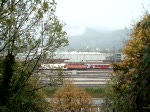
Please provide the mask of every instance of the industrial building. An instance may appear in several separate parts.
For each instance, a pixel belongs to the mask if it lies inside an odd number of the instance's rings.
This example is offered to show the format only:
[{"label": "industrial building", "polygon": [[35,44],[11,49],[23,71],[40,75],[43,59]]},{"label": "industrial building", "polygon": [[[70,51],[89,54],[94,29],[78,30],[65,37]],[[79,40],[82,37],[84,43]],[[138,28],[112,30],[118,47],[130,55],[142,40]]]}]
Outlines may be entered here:
[{"label": "industrial building", "polygon": [[116,60],[117,57],[117,60],[123,60],[122,54],[120,53],[113,54],[109,53],[92,52],[77,52],[73,51],[75,52],[55,52],[53,58],[56,59],[72,60],[83,61],[98,61],[111,60],[109,59],[114,60]]},{"label": "industrial building", "polygon": [[54,56],[54,59],[62,59],[77,60],[81,61],[86,60],[106,60],[106,54],[97,52],[56,52]]},{"label": "industrial building", "polygon": [[[77,52],[73,51],[75,52],[57,52],[51,53],[53,52],[47,52],[46,58],[44,59],[64,60],[70,60],[72,62],[76,62],[91,61],[108,61],[106,60],[111,61],[118,61],[123,60],[123,57],[121,53],[112,54],[110,53],[91,52]],[[24,53],[17,53],[17,56],[16,57],[21,60],[24,60],[28,54]],[[34,54],[36,53],[33,53],[33,52],[28,56],[30,60],[31,59],[32,59]],[[38,53],[36,54],[37,56],[38,54]]]}]

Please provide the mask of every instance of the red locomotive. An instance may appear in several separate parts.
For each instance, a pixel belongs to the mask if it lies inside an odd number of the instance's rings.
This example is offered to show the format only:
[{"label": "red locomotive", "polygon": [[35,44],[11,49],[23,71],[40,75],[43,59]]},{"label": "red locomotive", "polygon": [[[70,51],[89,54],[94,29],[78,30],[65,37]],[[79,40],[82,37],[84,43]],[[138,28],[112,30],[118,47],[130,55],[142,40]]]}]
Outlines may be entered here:
[{"label": "red locomotive", "polygon": [[67,64],[66,66],[67,70],[74,70],[72,69],[81,70],[86,70],[87,69],[87,65],[83,64]]}]

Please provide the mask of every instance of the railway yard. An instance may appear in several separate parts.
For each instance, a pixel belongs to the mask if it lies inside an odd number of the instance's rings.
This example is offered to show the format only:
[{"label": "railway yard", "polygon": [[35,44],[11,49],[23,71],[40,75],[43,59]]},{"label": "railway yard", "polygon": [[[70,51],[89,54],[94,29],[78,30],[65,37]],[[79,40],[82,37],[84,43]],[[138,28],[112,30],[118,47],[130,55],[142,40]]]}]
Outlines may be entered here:
[{"label": "railway yard", "polygon": [[[64,79],[68,80],[66,79],[72,80],[77,87],[88,88],[94,88],[105,87],[108,82],[110,82],[110,80],[112,76],[112,70],[113,72],[112,68],[96,68],[98,69],[88,68],[90,69],[83,70],[79,69],[67,70],[63,70],[62,74],[63,79]],[[91,106],[93,106],[92,111],[94,108],[95,112],[99,112],[102,107],[105,103],[104,99],[100,97],[101,98],[92,98],[93,105]],[[53,69],[41,69],[40,71],[42,72],[53,79],[53,78],[57,78],[59,76],[59,72],[55,69],[51,70]],[[49,83],[50,80],[47,78],[41,77],[42,82],[47,83]],[[62,85],[58,85],[58,87],[60,86]],[[103,66],[106,67],[108,66]]]},{"label": "railway yard", "polygon": [[[101,87],[105,86],[108,81],[110,80],[112,71],[111,69],[98,69],[94,70],[71,70],[63,71],[63,78],[66,79],[73,80],[75,85],[79,87]],[[49,76],[51,77],[55,77],[54,78],[58,76],[56,72],[57,71],[54,71],[46,69],[47,70],[40,70]],[[48,81],[50,80],[46,78],[42,78],[41,76],[41,80],[46,82],[47,81]]]},{"label": "railway yard", "polygon": [[[108,81],[110,81],[110,80],[112,76],[111,73],[112,75],[112,69],[93,69],[95,70],[91,69],[87,69],[89,70],[67,70],[63,71],[63,77],[64,79],[68,79],[73,80],[75,85],[78,87],[88,88],[105,87]],[[92,105],[95,110],[95,112],[99,112],[102,107],[104,103],[105,102],[103,98],[92,98],[93,105]],[[47,69],[46,70],[42,69],[41,71],[45,73],[47,75],[54,78],[58,77],[57,72],[53,70]],[[50,81],[47,79],[43,79],[41,80],[45,82],[45,83]]]}]

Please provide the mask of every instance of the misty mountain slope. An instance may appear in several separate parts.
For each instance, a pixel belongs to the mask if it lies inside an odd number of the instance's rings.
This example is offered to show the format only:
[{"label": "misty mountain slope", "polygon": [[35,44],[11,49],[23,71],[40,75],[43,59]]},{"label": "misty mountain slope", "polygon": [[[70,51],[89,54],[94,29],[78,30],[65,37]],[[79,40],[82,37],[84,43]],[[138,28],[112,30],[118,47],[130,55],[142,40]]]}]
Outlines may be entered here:
[{"label": "misty mountain slope", "polygon": [[87,48],[87,47],[90,48],[110,48],[114,47],[119,48],[123,47],[124,41],[128,39],[129,39],[129,33],[132,33],[128,31],[130,30],[122,29],[115,31],[97,31],[93,29],[88,28],[87,27],[82,35],[71,36],[67,39],[69,39],[70,45],[68,47],[76,49]]}]

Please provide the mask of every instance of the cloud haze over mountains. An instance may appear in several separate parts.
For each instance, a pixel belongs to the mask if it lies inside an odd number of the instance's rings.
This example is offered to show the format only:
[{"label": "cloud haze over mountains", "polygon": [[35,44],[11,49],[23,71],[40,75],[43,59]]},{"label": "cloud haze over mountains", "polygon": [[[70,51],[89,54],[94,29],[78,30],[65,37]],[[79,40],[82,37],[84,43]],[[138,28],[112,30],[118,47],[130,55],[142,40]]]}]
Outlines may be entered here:
[{"label": "cloud haze over mountains", "polygon": [[78,49],[95,48],[106,49],[106,48],[110,49],[114,47],[117,48],[122,48],[124,44],[125,40],[129,39],[131,31],[132,30],[122,29],[114,31],[106,30],[89,28],[85,28],[83,32],[83,33],[77,35],[69,36],[69,42],[70,42],[68,47],[66,48],[74,49]]}]

